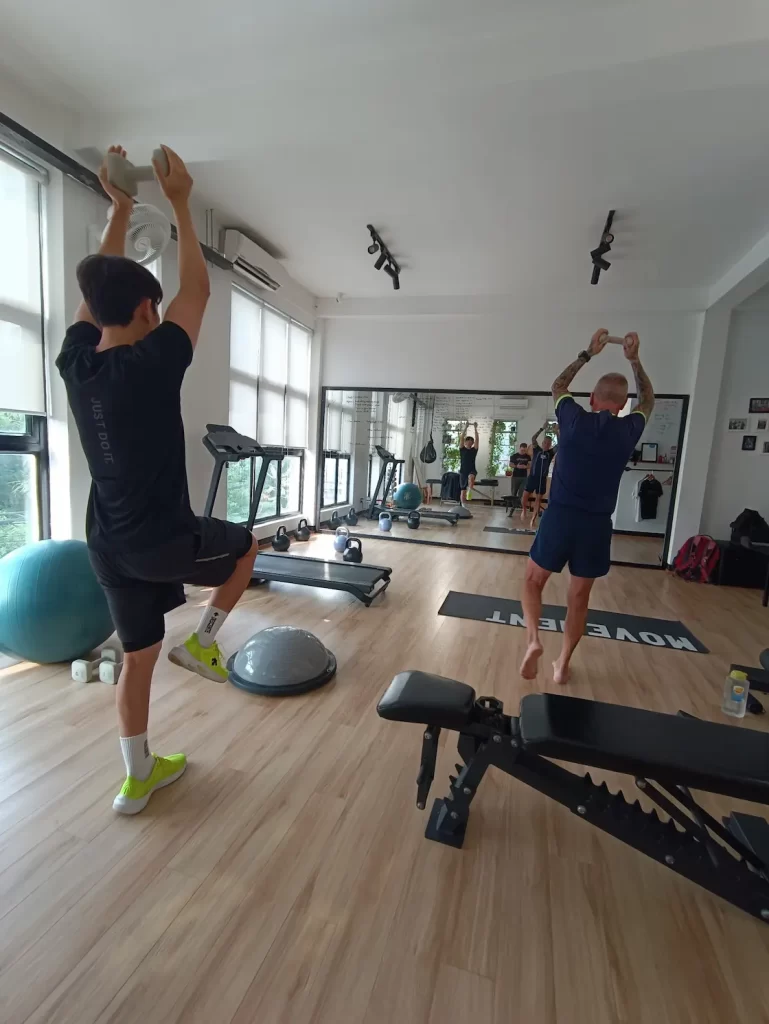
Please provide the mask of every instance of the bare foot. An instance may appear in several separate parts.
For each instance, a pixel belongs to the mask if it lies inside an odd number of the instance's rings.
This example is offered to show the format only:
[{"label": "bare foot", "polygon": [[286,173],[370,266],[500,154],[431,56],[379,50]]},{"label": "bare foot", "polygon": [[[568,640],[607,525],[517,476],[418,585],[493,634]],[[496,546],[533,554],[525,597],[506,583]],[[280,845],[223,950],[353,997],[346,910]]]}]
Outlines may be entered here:
[{"label": "bare foot", "polygon": [[520,667],[520,674],[525,679],[532,679],[536,678],[538,667],[538,662],[543,652],[543,648],[540,642],[530,643],[527,649]]},{"label": "bare foot", "polygon": [[553,673],[554,683],[562,685],[569,683],[570,671],[568,663],[565,667],[561,667],[560,662],[556,661],[552,663],[553,665]]}]

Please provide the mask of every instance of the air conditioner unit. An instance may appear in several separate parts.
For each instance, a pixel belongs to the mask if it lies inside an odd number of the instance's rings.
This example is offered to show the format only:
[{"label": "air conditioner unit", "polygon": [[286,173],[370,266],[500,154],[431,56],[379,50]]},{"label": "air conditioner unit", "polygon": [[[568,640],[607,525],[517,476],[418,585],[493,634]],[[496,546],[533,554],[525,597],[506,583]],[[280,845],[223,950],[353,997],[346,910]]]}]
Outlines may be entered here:
[{"label": "air conditioner unit", "polygon": [[502,411],[525,410],[529,408],[529,398],[511,398],[506,397],[499,399],[495,404],[496,411]]},{"label": "air conditioner unit", "polygon": [[257,287],[274,292],[281,287],[280,281],[275,278],[282,276],[280,267],[276,260],[250,239],[237,229],[224,228],[221,233],[220,246],[224,256],[232,262],[234,270]]}]

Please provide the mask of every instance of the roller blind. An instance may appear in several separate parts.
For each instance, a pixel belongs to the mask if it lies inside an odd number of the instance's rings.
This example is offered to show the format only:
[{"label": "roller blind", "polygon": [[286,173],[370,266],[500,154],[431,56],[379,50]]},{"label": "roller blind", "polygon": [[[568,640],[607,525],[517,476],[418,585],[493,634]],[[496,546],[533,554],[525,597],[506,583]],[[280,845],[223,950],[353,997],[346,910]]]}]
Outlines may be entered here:
[{"label": "roller blind", "polygon": [[46,414],[46,396],[44,362],[41,272],[41,174],[20,160],[9,159],[4,151],[0,151],[0,301],[0,351],[3,357],[3,372],[0,376],[0,408],[34,414]]},{"label": "roller blind", "polygon": [[351,454],[353,447],[352,429],[353,423],[353,411],[354,391],[328,390],[327,395],[325,441],[324,447],[328,450]]},{"label": "roller blind", "polygon": [[298,448],[307,447],[310,374],[311,332],[304,327],[236,287],[232,290],[231,313],[230,378],[230,423],[240,432],[256,438],[262,444]]}]

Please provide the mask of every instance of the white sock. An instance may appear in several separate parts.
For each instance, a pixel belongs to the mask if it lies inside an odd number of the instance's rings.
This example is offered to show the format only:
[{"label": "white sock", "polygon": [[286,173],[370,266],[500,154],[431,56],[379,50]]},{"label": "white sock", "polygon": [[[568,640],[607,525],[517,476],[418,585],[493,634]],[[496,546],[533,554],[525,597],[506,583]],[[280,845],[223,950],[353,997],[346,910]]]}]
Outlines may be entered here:
[{"label": "white sock", "polygon": [[154,758],[150,753],[148,744],[147,733],[131,737],[120,737],[121,748],[125,763],[127,774],[138,780],[144,781],[148,778],[154,765]]},{"label": "white sock", "polygon": [[197,637],[202,647],[209,647],[213,643],[221,626],[229,613],[211,606],[207,606],[202,615],[196,631]]}]

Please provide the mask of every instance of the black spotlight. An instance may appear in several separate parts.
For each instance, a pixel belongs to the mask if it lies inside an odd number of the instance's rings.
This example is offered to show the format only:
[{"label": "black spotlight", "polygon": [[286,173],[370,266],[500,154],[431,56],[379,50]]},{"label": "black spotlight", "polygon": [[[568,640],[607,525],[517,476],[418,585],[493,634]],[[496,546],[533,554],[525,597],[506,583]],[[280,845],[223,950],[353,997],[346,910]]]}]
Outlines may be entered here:
[{"label": "black spotlight", "polygon": [[399,273],[392,265],[388,263],[384,268],[385,272],[392,278],[394,291],[400,289],[399,277]]},{"label": "black spotlight", "polygon": [[386,254],[383,250],[380,254],[374,265],[376,270],[381,270],[387,258]]},{"label": "black spotlight", "polygon": [[596,285],[599,280],[601,272],[610,269],[611,265],[604,257],[610,252],[612,244],[615,239],[612,227],[616,210],[610,210],[601,235],[601,239],[598,247],[590,252],[591,258],[593,265],[591,280],[591,284]]},{"label": "black spotlight", "polygon": [[369,245],[367,250],[369,254],[373,254],[372,255],[378,251],[379,247],[377,243],[374,242],[370,245]]}]

